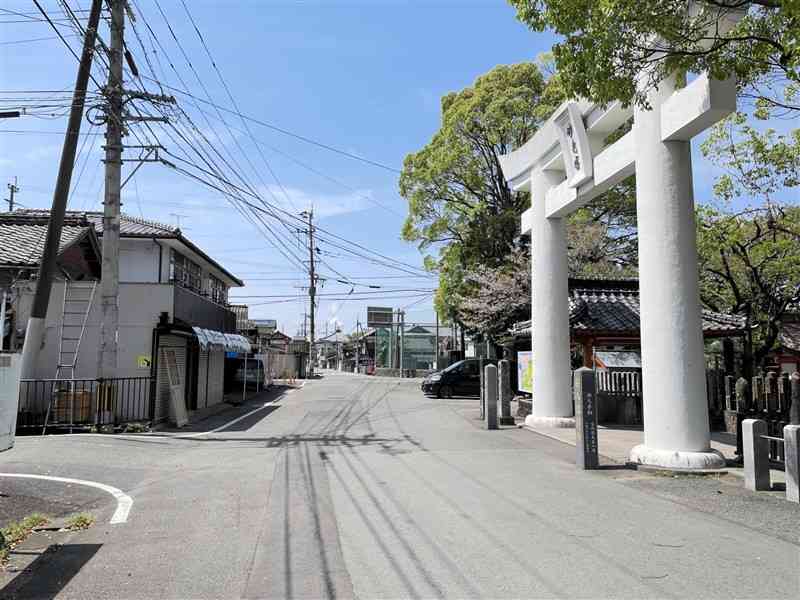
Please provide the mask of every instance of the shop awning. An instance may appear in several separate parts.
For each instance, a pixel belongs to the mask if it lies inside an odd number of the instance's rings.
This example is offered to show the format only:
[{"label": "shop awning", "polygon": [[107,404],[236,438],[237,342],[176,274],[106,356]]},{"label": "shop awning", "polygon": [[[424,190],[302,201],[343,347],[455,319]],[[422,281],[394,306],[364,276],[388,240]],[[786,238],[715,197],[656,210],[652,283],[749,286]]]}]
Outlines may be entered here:
[{"label": "shop awning", "polygon": [[251,346],[248,339],[243,336],[236,334],[227,334],[212,330],[196,327],[192,327],[193,330],[202,348],[206,348],[211,346],[228,351],[247,353],[251,352]]}]

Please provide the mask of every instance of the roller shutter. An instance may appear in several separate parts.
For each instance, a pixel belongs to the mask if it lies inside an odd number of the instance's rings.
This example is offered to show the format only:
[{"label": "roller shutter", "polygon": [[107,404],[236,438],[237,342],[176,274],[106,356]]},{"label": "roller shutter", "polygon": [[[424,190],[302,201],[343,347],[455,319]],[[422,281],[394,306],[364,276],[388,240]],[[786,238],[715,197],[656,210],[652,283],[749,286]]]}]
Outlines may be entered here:
[{"label": "roller shutter", "polygon": [[224,350],[218,350],[214,349],[210,353],[208,380],[208,392],[207,401],[209,406],[223,402],[224,398],[224,366],[225,354]]}]

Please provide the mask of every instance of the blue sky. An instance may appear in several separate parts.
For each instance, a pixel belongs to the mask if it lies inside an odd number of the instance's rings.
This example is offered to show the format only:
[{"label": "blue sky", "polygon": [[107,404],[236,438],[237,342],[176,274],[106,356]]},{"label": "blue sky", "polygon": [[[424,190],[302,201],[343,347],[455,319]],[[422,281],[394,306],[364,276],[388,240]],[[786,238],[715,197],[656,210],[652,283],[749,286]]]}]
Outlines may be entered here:
[{"label": "blue sky", "polygon": [[[501,0],[228,1],[192,0],[189,8],[242,113],[398,169],[405,155],[422,147],[439,126],[439,98],[447,92],[463,88],[496,65],[531,60],[552,46],[553,36],[532,33],[516,21],[513,9]],[[214,119],[209,129],[191,104],[181,103],[204,132],[237,152],[239,144],[261,173],[251,178],[262,192],[275,195],[292,213],[313,205],[323,228],[404,263],[422,265],[418,250],[398,238],[406,205],[397,193],[397,174],[335,154],[256,124],[249,126],[292,203],[266,171],[240,120],[226,113],[230,131]],[[179,218],[184,232],[248,284],[234,296],[299,295],[295,301],[266,304],[275,298],[248,298],[252,317],[276,318],[284,331],[295,333],[304,311],[303,275],[279,253],[218,194],[159,165],[146,164],[123,192],[124,212],[174,224]],[[60,135],[0,133],[0,185],[19,177],[19,202],[30,207],[47,207],[51,201],[62,139]],[[61,90],[73,87],[77,63],[58,39],[0,45],[0,90]],[[385,287],[387,297],[411,294],[387,289],[430,289],[436,284],[432,279],[392,279],[403,273],[343,256],[334,248],[322,243],[323,259],[346,277]],[[213,100],[226,107],[231,105],[179,0],[158,0]],[[86,166],[69,204],[71,209],[100,209],[102,173],[98,138],[84,147]],[[204,95],[170,34],[154,0],[134,0],[193,94]],[[321,301],[318,332],[338,320],[350,331],[358,317],[363,323],[366,305],[405,306],[418,298],[363,302]],[[46,22],[0,23],[0,43],[53,36]],[[44,119],[30,116],[0,123],[0,129],[62,132],[67,118]],[[715,170],[695,157],[696,200],[708,199]],[[433,322],[430,299],[425,298],[408,309],[408,321]],[[32,14],[36,6],[24,0],[3,0],[4,8]],[[141,72],[147,68],[130,29],[127,35]],[[56,0],[41,2],[54,17],[65,18]],[[346,293],[352,288],[330,281],[320,291]],[[164,63],[166,83],[180,86],[176,76]],[[297,160],[346,185],[341,185],[299,166]],[[90,0],[68,0],[71,7],[87,9]],[[300,254],[298,241],[283,233],[287,244]],[[14,17],[2,14],[0,21],[13,21]],[[83,166],[80,158],[73,182]],[[67,39],[79,50],[75,37]],[[238,155],[246,172],[246,159]]]}]

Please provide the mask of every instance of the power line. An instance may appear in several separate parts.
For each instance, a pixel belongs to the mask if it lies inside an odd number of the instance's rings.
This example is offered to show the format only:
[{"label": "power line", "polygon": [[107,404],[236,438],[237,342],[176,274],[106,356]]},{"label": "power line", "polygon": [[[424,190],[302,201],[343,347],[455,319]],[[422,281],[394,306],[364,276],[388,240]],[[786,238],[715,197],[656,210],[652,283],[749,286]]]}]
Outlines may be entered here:
[{"label": "power line", "polygon": [[335,147],[293,132],[273,124],[235,111],[204,100],[195,96],[185,90],[167,85],[163,85],[169,90],[195,99],[203,103],[208,104],[222,111],[238,115],[247,120],[276,131],[283,134],[330,151],[394,173],[400,174],[401,170],[395,168],[376,161],[353,154]]}]

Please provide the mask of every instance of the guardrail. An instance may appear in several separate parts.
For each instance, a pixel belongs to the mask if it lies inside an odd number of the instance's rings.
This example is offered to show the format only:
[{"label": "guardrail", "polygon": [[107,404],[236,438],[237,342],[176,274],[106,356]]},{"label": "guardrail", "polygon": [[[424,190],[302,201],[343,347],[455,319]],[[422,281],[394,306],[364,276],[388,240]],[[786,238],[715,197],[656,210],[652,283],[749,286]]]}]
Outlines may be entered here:
[{"label": "guardrail", "polygon": [[20,398],[17,419],[17,432],[48,427],[74,428],[104,425],[117,425],[137,421],[151,421],[151,377],[131,377],[127,378],[88,379],[22,379],[20,385]]}]

